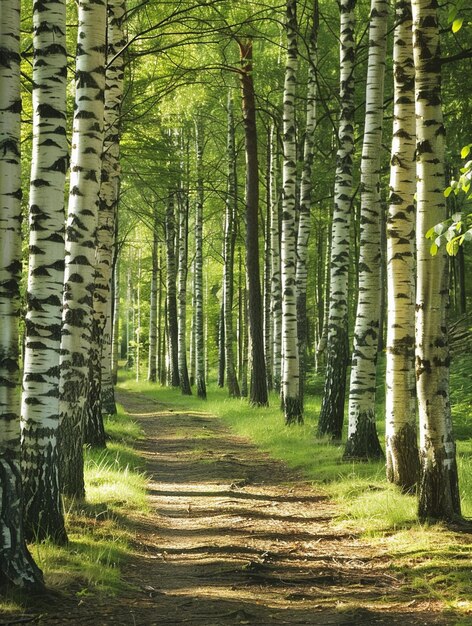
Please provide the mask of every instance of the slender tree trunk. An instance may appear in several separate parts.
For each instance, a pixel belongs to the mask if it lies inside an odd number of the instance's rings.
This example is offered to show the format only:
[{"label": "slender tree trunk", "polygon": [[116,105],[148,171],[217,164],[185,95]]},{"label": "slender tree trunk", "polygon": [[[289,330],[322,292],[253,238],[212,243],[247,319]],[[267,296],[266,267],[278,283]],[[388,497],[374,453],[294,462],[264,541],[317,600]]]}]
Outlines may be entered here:
[{"label": "slender tree trunk", "polygon": [[179,257],[178,280],[178,355],[179,377],[180,387],[183,395],[192,395],[189,378],[187,360],[186,326],[187,312],[187,285],[188,263],[188,195],[184,199],[181,194],[178,208],[179,210]]},{"label": "slender tree trunk", "polygon": [[43,587],[42,573],[34,562],[26,547],[23,531],[22,506],[22,491],[20,465],[20,419],[18,411],[19,405],[19,352],[18,321],[20,308],[21,252],[21,174],[20,148],[21,144],[20,120],[21,108],[20,81],[20,0],[3,0],[0,9],[0,38],[2,49],[0,57],[0,282],[0,314],[2,322],[0,337],[0,418],[1,422],[0,435],[0,584],[33,589]]},{"label": "slender tree trunk", "polygon": [[103,415],[114,415],[117,413],[114,390],[113,353],[114,320],[113,316],[114,298],[113,290],[108,299],[106,320],[103,337],[103,343],[101,365],[101,409]]},{"label": "slender tree trunk", "polygon": [[203,176],[203,130],[200,124],[196,123],[196,153],[197,189],[195,223],[195,250],[194,273],[195,320],[195,347],[197,397],[206,400],[205,353],[204,328],[203,297],[203,211],[204,199]]},{"label": "slender tree trunk", "polygon": [[259,179],[257,145],[255,97],[252,69],[252,40],[248,39],[244,41],[239,41],[241,64],[240,76],[242,91],[243,118],[245,135],[246,169],[246,267],[248,290],[248,303],[251,360],[250,404],[257,406],[268,406],[268,399],[264,353],[263,330],[263,315],[260,276],[259,257],[259,235],[258,220],[259,198]]},{"label": "slender tree trunk", "polygon": [[266,164],[266,210],[265,221],[264,244],[264,345],[264,350],[266,366],[267,384],[268,391],[273,389],[273,357],[272,353],[273,345],[273,322],[271,312],[271,272],[272,268],[271,253],[271,213],[272,209],[271,182],[271,167],[272,149],[271,140],[272,136],[270,127],[267,131]]},{"label": "slender tree trunk", "polygon": [[58,543],[67,541],[59,483],[57,437],[59,422],[59,372],[61,329],[61,311],[64,275],[64,191],[68,152],[66,133],[66,10],[65,1],[33,6],[33,138],[31,180],[29,202],[30,250],[26,300],[27,304],[21,419],[23,485],[25,534],[28,539],[41,541],[49,538]]},{"label": "slender tree trunk", "polygon": [[222,299],[220,306],[220,311],[218,321],[218,378],[217,383],[219,388],[224,388],[225,384],[225,369],[226,365],[225,360],[225,338],[224,315],[224,304]]},{"label": "slender tree trunk", "polygon": [[174,196],[171,192],[168,199],[166,214],[166,244],[167,266],[167,280],[166,284],[167,302],[167,322],[169,333],[168,338],[169,342],[170,370],[170,382],[172,387],[178,387],[180,383],[178,365],[178,329],[176,281],[177,275],[175,247],[175,225]]},{"label": "slender tree trunk", "polygon": [[300,196],[298,218],[297,252],[296,271],[297,297],[297,317],[300,366],[299,393],[302,408],[307,364],[308,336],[307,296],[308,258],[308,244],[311,226],[312,178],[316,122],[317,73],[317,40],[319,23],[318,0],[313,0],[313,8],[312,21],[308,45],[309,69],[308,77],[305,134],[303,152],[303,166],[300,185]]},{"label": "slender tree trunk", "polygon": [[141,282],[142,276],[141,253],[140,248],[138,251],[138,270],[137,275],[136,298],[137,300],[135,309],[136,313],[136,326],[135,335],[136,339],[135,344],[135,373],[136,382],[139,382],[140,378],[141,356],[141,336],[142,332],[141,323]]},{"label": "slender tree trunk", "polygon": [[328,321],[323,330],[327,335],[327,360],[322,403],[317,432],[337,440],[341,439],[343,425],[347,371],[349,359],[348,330],[348,290],[350,235],[354,142],[354,69],[355,41],[354,37],[356,0],[340,0],[340,99],[341,107],[339,125],[334,197],[334,210],[332,222],[329,283],[330,287],[328,300],[329,312]]},{"label": "slender tree trunk", "polygon": [[283,114],[284,144],[282,229],[281,246],[282,290],[282,400],[286,424],[301,423],[303,419],[303,410],[300,394],[297,303],[296,264],[296,180],[297,176],[296,155],[296,123],[295,116],[296,74],[298,66],[296,0],[287,0],[287,9],[286,28],[288,44],[285,74]]},{"label": "slender tree trunk", "polygon": [[280,392],[281,380],[281,360],[282,348],[281,344],[282,310],[281,275],[280,246],[280,201],[280,196],[278,186],[278,156],[277,133],[275,127],[271,126],[271,154],[270,177],[271,205],[270,233],[271,261],[271,317],[273,325],[272,336],[272,340],[273,388],[276,392]]},{"label": "slender tree trunk", "polygon": [[233,329],[234,254],[236,229],[237,200],[235,143],[234,112],[233,101],[230,93],[228,100],[228,125],[227,148],[228,171],[227,184],[227,194],[225,210],[224,253],[223,286],[224,335],[225,339],[226,381],[229,397],[240,397],[240,391],[235,369],[233,343],[234,334]]},{"label": "slender tree trunk", "polygon": [[415,328],[415,209],[413,201],[416,189],[415,149],[416,145],[415,96],[415,76],[411,31],[412,27],[411,0],[397,0],[394,39],[394,117],[390,185],[390,200],[387,224],[387,261],[388,303],[386,393],[386,445],[387,479],[406,492],[412,492],[417,484],[419,465],[416,420],[416,390],[414,366]]},{"label": "slender tree trunk", "polygon": [[93,307],[92,343],[90,357],[90,386],[86,408],[84,438],[86,443],[96,447],[105,447],[105,433],[103,421],[103,391],[108,397],[108,406],[114,406],[114,389],[110,384],[104,385],[111,377],[109,373],[106,374],[107,381],[102,380],[102,372],[104,368],[111,369],[111,362],[104,363],[106,353],[104,347],[109,339],[106,335],[107,319],[111,309],[110,305],[117,216],[120,184],[120,125],[123,94],[124,60],[122,54],[118,54],[126,43],[123,26],[126,12],[126,0],[107,0],[106,63],[104,111],[104,125],[105,131],[101,167],[100,193],[96,241],[97,247],[95,269],[95,281]]},{"label": "slender tree trunk", "polygon": [[153,233],[152,256],[151,284],[150,303],[149,336],[148,371],[148,382],[157,382],[157,352],[158,348],[157,335],[158,317],[158,281],[159,277],[158,256],[158,240],[156,219],[155,215],[154,220]]},{"label": "slender tree trunk", "polygon": [[83,426],[85,401],[88,391],[89,356],[91,341],[96,234],[103,139],[103,118],[104,114],[106,3],[102,0],[80,0],[79,5],[79,22],[76,70],[76,104],[73,127],[69,206],[66,228],[66,254],[61,347],[61,377],[60,382],[61,414],[60,437],[61,467],[60,476],[64,493],[79,500],[85,496],[83,468]]},{"label": "slender tree trunk", "polygon": [[366,113],[361,168],[361,224],[359,274],[359,297],[356,316],[349,396],[349,426],[345,454],[346,459],[356,459],[379,458],[383,456],[375,425],[375,400],[380,298],[380,277],[379,273],[380,255],[380,147],[382,137],[383,101],[388,8],[388,0],[372,0],[369,31],[369,50],[366,95]]},{"label": "slender tree trunk", "polygon": [[447,217],[443,190],[445,185],[444,172],[444,130],[441,103],[441,86],[438,5],[427,0],[412,0],[414,61],[415,65],[416,132],[417,186],[417,272],[418,282],[416,296],[416,365],[420,442],[419,515],[421,520],[450,520],[460,516],[460,504],[455,443],[453,437],[449,393],[449,359],[446,312],[448,298],[447,255],[443,246],[434,257],[430,254],[430,243],[425,237],[426,232]]},{"label": "slender tree trunk", "polygon": [[113,296],[113,327],[112,350],[112,381],[115,386],[118,378],[118,365],[120,353],[120,270],[120,255],[118,254],[115,262],[113,276],[114,285]]}]

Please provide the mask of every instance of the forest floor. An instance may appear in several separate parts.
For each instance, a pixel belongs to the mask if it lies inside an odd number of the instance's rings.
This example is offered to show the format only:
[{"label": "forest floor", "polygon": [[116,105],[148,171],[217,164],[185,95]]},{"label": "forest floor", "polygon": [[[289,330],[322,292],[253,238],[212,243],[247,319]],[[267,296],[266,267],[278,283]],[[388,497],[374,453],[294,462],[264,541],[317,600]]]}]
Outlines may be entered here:
[{"label": "forest floor", "polygon": [[416,598],[379,546],[340,526],[336,519],[336,506],[293,471],[234,434],[217,418],[198,412],[182,413],[152,401],[143,395],[119,392],[119,400],[133,419],[139,423],[146,435],[136,446],[145,459],[149,485],[150,514],[122,521],[133,530],[133,557],[121,565],[125,587],[118,597],[68,595],[48,602],[33,622],[46,626],[77,624],[128,626],[179,625],[189,624],[198,626],[303,624],[324,625],[391,625],[454,624],[435,599]]}]

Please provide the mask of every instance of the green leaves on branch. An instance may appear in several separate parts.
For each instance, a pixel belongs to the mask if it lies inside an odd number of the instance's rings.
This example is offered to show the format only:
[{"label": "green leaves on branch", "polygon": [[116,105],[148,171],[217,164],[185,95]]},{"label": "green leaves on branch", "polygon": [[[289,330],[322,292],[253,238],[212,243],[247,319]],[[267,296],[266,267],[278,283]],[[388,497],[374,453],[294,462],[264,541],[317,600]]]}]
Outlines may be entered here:
[{"label": "green leaves on branch", "polygon": [[[441,244],[446,243],[446,252],[451,256],[455,256],[458,252],[459,248],[464,242],[472,240],[472,213],[455,212],[448,220],[438,223],[425,234],[426,238],[432,240],[430,251],[432,257],[436,255]],[[472,160],[468,160],[460,170],[461,175],[458,180],[452,180],[450,184],[444,191],[444,195],[447,199],[453,192],[456,196],[462,193],[466,194],[466,200],[472,199],[472,192],[469,196],[472,174]],[[461,158],[464,159],[468,157],[471,152],[472,144],[468,144],[461,149]]]},{"label": "green leaves on branch", "polygon": [[464,22],[464,17],[457,17],[464,5],[464,0],[457,0],[455,4],[450,9],[448,15],[448,22],[452,24],[451,28],[453,33],[457,33],[462,27]]}]

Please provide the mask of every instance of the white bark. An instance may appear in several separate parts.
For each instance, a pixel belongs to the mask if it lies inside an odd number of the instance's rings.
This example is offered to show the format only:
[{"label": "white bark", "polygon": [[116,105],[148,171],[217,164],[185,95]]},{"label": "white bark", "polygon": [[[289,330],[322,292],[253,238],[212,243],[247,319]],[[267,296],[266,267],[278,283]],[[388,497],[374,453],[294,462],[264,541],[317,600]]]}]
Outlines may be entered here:
[{"label": "white bark", "polygon": [[441,103],[441,86],[438,11],[436,5],[428,0],[412,0],[415,74],[416,78],[415,90],[417,133],[416,153],[417,157],[417,225],[416,370],[420,437],[420,463],[419,514],[421,519],[452,519],[460,514],[460,504],[454,441],[452,427],[449,394],[449,358],[446,319],[446,307],[448,298],[447,257],[444,247],[440,247],[436,257],[430,254],[430,243],[424,236],[429,229],[447,217],[443,190],[445,186],[444,167],[444,130]]},{"label": "white bark", "polygon": [[33,138],[29,206],[29,262],[26,300],[27,304],[21,416],[25,527],[28,537],[40,540],[51,538],[59,542],[67,541],[59,485],[57,441],[57,431],[59,423],[59,354],[61,335],[61,311],[64,275],[64,192],[68,153],[66,130],[66,86],[67,70],[66,47],[66,7],[64,2],[46,2],[39,10],[36,4],[33,15]]},{"label": "white bark", "polygon": [[295,112],[296,74],[298,66],[296,8],[296,0],[287,0],[287,19],[286,24],[288,44],[287,59],[285,72],[283,113],[284,147],[281,250],[282,286],[282,396],[286,424],[302,421],[302,409],[299,393],[299,362],[297,312],[296,259],[296,226],[295,222],[296,200],[296,143]]},{"label": "white bark", "polygon": [[382,127],[388,5],[388,0],[372,0],[369,31],[369,51],[366,92],[366,112],[361,167],[361,220],[359,270],[359,295],[355,324],[349,399],[349,418],[348,439],[345,453],[347,457],[364,458],[375,458],[382,455],[375,426],[375,398],[380,299],[380,179]]},{"label": "white bark", "polygon": [[60,437],[61,449],[61,477],[63,489],[67,494],[79,498],[84,497],[83,468],[83,415],[87,389],[89,357],[91,337],[96,236],[103,142],[103,120],[104,112],[106,5],[105,0],[80,0],[78,10],[78,38],[76,64],[76,103],[73,126],[69,204],[66,228],[66,248],[60,369],[61,423]]},{"label": "white bark", "polygon": [[416,170],[415,161],[416,133],[412,36],[411,0],[397,0],[394,39],[394,117],[391,161],[390,198],[387,226],[387,282],[388,303],[386,387],[386,442],[387,478],[407,491],[412,489],[417,482],[418,464],[416,413],[416,389],[414,367],[415,323],[415,218],[414,195],[416,191]]}]

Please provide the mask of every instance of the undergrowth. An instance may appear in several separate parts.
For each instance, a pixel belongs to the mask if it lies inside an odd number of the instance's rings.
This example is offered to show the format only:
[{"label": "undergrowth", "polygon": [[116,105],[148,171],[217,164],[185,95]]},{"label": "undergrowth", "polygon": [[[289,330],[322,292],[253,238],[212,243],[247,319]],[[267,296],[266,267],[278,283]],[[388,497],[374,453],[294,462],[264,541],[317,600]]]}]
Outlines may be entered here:
[{"label": "undergrowth", "polygon": [[[66,546],[57,546],[49,541],[33,543],[30,548],[36,562],[43,571],[46,585],[50,591],[57,592],[75,593],[78,598],[90,593],[117,594],[124,587],[120,577],[120,564],[130,553],[131,532],[124,522],[133,512],[147,513],[146,490],[146,481],[143,471],[143,461],[132,448],[132,442],[142,436],[140,429],[125,413],[120,405],[117,415],[105,418],[105,427],[109,440],[105,450],[85,449],[85,470],[86,502],[65,501],[66,524],[69,542]],[[0,602],[0,613],[5,615],[24,611],[28,601],[19,593],[14,593]]]}]

